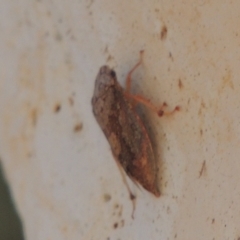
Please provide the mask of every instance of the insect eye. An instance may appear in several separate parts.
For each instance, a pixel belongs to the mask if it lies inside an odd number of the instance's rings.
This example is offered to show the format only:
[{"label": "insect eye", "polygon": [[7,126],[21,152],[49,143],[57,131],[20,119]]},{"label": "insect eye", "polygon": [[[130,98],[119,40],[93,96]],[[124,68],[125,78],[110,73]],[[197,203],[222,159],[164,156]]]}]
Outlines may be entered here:
[{"label": "insect eye", "polygon": [[114,78],[116,78],[116,74],[115,71],[111,70],[110,74],[112,78],[116,79]]}]

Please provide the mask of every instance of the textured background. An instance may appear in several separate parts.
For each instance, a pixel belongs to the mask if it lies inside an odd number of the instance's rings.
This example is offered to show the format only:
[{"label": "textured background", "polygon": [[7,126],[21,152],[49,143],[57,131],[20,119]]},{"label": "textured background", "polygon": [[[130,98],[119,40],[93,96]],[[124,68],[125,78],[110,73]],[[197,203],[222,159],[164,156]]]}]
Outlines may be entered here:
[{"label": "textured background", "polygon": [[[131,239],[135,240],[158,239],[238,239],[240,235],[240,136],[240,27],[240,2],[219,0],[205,1],[175,1],[171,0],[153,1],[71,0],[1,1],[0,17],[0,156],[14,199],[23,222],[26,239],[85,239]],[[153,141],[159,168],[159,182],[162,195],[159,199],[131,184],[131,188],[137,195],[137,207],[134,221],[131,217],[132,206],[126,189],[107,142],[93,116],[90,102],[96,75],[100,66],[106,64],[114,67],[122,84],[128,71],[136,63],[140,49],[145,49],[144,63],[134,75],[133,91],[142,94],[158,105],[166,101],[171,109],[180,104],[183,110],[173,116],[160,119],[146,109],[145,114]]]}]

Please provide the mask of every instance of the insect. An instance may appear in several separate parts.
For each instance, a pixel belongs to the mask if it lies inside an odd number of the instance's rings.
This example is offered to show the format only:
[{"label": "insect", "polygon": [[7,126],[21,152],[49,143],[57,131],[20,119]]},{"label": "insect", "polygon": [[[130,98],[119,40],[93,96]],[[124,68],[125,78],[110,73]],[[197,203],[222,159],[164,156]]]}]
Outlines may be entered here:
[{"label": "insect", "polygon": [[[93,112],[97,121],[104,133],[110,145],[114,157],[117,163],[125,172],[136,185],[140,185],[148,191],[158,197],[160,196],[157,179],[157,168],[151,142],[147,131],[140,117],[135,109],[136,104],[140,103],[153,110],[160,116],[171,113],[180,109],[177,106],[172,112],[163,112],[166,106],[165,102],[160,108],[155,106],[148,100],[139,95],[134,95],[130,93],[131,85],[131,76],[133,72],[142,62],[143,50],[140,53],[140,59],[128,74],[126,80],[126,90],[121,87],[117,80],[115,71],[106,66],[101,67],[95,81],[95,87],[92,102]],[[135,197],[128,188],[132,200]]]}]

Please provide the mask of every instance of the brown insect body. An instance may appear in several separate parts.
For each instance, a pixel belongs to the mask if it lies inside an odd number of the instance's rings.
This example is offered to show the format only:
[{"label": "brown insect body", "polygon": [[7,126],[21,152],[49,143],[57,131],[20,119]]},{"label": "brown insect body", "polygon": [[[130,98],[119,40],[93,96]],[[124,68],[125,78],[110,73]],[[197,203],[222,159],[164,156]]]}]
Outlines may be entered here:
[{"label": "brown insect body", "polygon": [[136,183],[140,183],[144,188],[158,197],[160,194],[157,183],[157,169],[154,154],[152,149],[152,145],[145,127],[142,121],[134,108],[132,101],[128,96],[125,91],[120,85],[117,80],[115,72],[107,66],[101,67],[96,79],[94,94],[92,100],[93,112],[98,123],[102,129],[111,147],[112,152],[116,160],[122,167],[128,176]]}]

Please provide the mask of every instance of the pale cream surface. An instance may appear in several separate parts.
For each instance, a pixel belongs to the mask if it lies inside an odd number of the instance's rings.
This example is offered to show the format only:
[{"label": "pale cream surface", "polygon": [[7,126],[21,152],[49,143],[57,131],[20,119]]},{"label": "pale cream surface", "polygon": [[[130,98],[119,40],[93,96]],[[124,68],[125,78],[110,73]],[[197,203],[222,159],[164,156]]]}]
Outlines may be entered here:
[{"label": "pale cream surface", "polygon": [[[232,239],[238,239],[240,235],[240,61],[240,1],[183,1],[164,0],[160,1],[92,0],[88,1],[38,0],[2,1],[0,11],[0,155],[18,210],[23,221],[26,239],[88,240],[93,239],[127,239],[131,240],[162,239]],[[170,109],[180,104],[181,111],[172,116],[159,118],[153,113],[146,111],[157,160],[160,167],[159,180],[162,195],[159,199],[129,182],[137,197],[135,219],[131,219],[132,205],[118,168],[111,154],[110,148],[92,113],[91,104],[95,78],[100,66],[107,64],[115,68],[119,81],[123,84],[127,73],[136,62],[141,49],[145,49],[144,62],[134,75],[133,92],[142,94],[160,106],[166,100]]]}]

